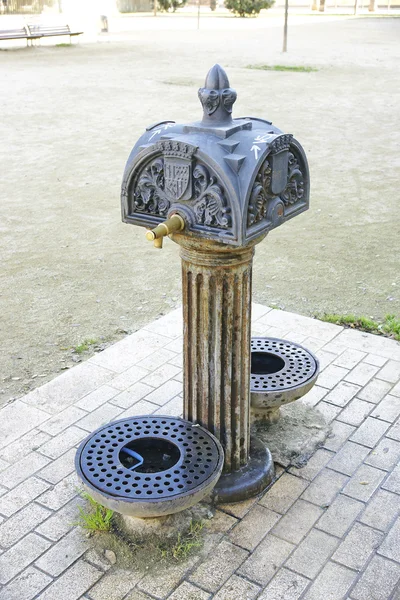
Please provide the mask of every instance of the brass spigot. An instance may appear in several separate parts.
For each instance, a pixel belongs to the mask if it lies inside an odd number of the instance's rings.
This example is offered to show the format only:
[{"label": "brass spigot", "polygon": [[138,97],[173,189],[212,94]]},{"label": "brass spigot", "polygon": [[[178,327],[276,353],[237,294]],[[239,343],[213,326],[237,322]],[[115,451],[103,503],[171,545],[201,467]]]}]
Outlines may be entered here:
[{"label": "brass spigot", "polygon": [[153,229],[146,232],[146,236],[147,240],[154,242],[154,247],[161,249],[163,244],[163,237],[175,232],[183,230],[185,226],[185,222],[183,218],[178,214],[174,214],[168,219]]}]

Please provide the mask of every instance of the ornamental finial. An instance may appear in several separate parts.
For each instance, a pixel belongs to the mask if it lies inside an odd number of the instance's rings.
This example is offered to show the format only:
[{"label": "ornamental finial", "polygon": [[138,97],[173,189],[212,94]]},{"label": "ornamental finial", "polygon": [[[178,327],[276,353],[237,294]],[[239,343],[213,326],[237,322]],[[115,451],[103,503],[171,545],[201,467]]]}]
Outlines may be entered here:
[{"label": "ornamental finial", "polygon": [[237,97],[236,91],[229,87],[229,82],[227,74],[219,64],[215,64],[209,71],[206,78],[204,87],[199,89],[198,94],[203,107],[203,124],[209,124],[225,126],[232,122],[232,107]]}]

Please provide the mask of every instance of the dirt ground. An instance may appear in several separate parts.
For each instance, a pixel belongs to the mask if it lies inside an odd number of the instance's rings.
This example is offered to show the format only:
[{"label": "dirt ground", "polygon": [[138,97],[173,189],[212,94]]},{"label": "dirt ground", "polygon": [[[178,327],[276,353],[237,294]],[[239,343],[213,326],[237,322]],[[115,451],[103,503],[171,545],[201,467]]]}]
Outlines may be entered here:
[{"label": "dirt ground", "polygon": [[[387,313],[400,313],[399,241],[400,237],[399,168],[399,120],[400,18],[291,18],[288,55],[280,54],[282,29],[273,20],[209,18],[201,30],[196,32],[194,19],[178,20],[141,18],[142,22],[126,19],[125,33],[114,32],[97,43],[68,46],[9,49],[0,52],[1,167],[0,238],[1,267],[0,278],[0,404],[25,393],[91,353],[76,354],[72,349],[90,337],[100,348],[180,304],[180,264],[177,246],[168,241],[160,252],[145,240],[143,229],[121,224],[119,189],[127,154],[146,125],[163,119],[196,120],[202,111],[196,94],[210,66],[219,61],[226,69],[238,94],[234,116],[260,115],[299,138],[309,157],[312,187],[310,211],[272,232],[257,249],[254,270],[254,300],[306,314],[336,312],[381,317]],[[248,70],[245,65],[261,63],[316,66],[318,72],[304,73]]]}]

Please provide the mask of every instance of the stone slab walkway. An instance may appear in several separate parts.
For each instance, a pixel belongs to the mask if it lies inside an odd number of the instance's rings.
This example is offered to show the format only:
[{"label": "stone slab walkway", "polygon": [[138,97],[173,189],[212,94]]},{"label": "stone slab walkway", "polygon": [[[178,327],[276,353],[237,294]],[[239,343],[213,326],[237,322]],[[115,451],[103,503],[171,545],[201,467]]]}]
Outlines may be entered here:
[{"label": "stone slab walkway", "polygon": [[90,431],[114,419],[146,413],[178,415],[182,412],[182,317],[177,309],[4,408],[0,412],[0,600],[147,600],[152,599],[187,600],[345,600],[400,600],[400,343],[259,305],[253,305],[253,334],[283,337],[303,344],[317,354],[323,367],[316,386],[301,401],[320,410],[332,424],[332,434],[303,469],[278,469],[278,480],[265,495],[245,503],[220,506],[212,522],[213,535],[208,537],[208,547],[185,563],[170,565],[155,574],[117,568],[99,559],[80,529],[71,524],[77,519],[77,483],[74,472],[74,457],[77,445]]}]

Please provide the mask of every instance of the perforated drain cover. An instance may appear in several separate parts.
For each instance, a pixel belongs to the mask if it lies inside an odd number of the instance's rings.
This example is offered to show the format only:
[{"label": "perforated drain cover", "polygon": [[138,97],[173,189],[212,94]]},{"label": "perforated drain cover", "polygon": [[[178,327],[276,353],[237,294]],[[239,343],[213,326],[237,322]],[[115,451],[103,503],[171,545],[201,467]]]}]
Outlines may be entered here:
[{"label": "perforated drain cover", "polygon": [[258,338],[253,337],[251,341],[251,392],[278,392],[305,385],[311,380],[315,379],[318,373],[319,365],[316,357],[303,347],[287,340],[266,337]]},{"label": "perforated drain cover", "polygon": [[109,423],[92,433],[81,445],[77,452],[76,467],[79,477],[91,490],[98,491],[103,497],[114,498],[119,501],[136,502],[159,502],[196,493],[200,489],[206,488],[210,482],[216,483],[222,470],[223,452],[221,445],[207,430],[182,419],[152,415],[129,418]]}]

